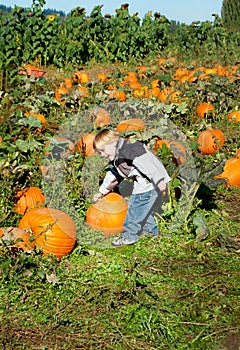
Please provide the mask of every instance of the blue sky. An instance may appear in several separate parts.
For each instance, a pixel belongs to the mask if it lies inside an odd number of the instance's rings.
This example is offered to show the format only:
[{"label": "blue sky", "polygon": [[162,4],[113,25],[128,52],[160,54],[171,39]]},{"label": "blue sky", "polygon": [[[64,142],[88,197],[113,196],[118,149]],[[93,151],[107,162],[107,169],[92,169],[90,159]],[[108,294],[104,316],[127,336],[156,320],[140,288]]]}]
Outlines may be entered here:
[{"label": "blue sky", "polygon": [[[43,8],[48,8],[60,10],[69,13],[74,8],[79,6],[85,8],[88,15],[96,5],[104,5],[102,9],[102,14],[114,14],[116,9],[120,8],[121,4],[128,3],[129,5],[129,10],[130,14],[138,12],[140,18],[142,18],[148,11],[159,12],[170,20],[175,20],[189,24],[198,20],[200,21],[213,20],[212,14],[216,14],[221,15],[222,0],[202,0],[198,1],[190,0],[150,0],[146,1],[142,0],[130,0],[125,2],[117,0],[57,0],[46,0],[46,4]],[[16,5],[24,7],[31,7],[32,3],[32,0],[2,0],[0,4],[7,6],[12,6]]]}]

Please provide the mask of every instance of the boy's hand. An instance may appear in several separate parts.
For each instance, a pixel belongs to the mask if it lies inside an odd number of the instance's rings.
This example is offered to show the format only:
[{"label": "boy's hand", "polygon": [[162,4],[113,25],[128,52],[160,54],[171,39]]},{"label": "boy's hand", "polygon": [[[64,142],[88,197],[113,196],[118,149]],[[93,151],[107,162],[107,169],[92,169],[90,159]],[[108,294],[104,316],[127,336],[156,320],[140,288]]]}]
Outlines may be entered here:
[{"label": "boy's hand", "polygon": [[158,189],[159,189],[161,193],[162,191],[162,195],[165,196],[166,195],[166,191],[167,187],[165,182],[162,180],[158,185]]},{"label": "boy's hand", "polygon": [[99,192],[97,193],[93,196],[93,201],[94,203],[98,201],[98,200],[102,198],[103,194],[102,194]]}]

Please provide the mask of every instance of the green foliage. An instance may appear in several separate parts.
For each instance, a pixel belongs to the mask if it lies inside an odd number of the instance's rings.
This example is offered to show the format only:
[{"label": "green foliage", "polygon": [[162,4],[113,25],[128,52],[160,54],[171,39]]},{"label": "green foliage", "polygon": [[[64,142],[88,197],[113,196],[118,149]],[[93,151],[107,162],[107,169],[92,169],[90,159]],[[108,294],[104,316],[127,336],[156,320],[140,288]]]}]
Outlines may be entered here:
[{"label": "green foliage", "polygon": [[216,14],[214,21],[195,22],[190,25],[180,24],[174,26],[165,16],[149,11],[141,21],[137,14],[130,15],[128,5],[123,5],[116,11],[115,15],[102,15],[102,6],[95,6],[87,18],[85,8],[77,7],[63,20],[58,14],[46,14],[42,8],[44,1],[34,2],[31,8],[25,9],[16,6],[8,16],[1,16],[0,43],[0,70],[3,70],[7,76],[10,86],[15,78],[18,67],[25,63],[34,63],[38,65],[46,65],[53,64],[59,68],[69,64],[75,67],[90,62],[126,62],[133,58],[141,60],[147,57],[153,57],[165,51],[177,55],[186,55],[194,50],[194,54],[206,54],[210,56],[222,57],[224,51],[224,60],[227,53],[231,54],[231,59],[236,60],[239,54],[238,43],[240,34],[228,31],[220,18]]},{"label": "green foliage", "polygon": [[11,78],[16,72],[19,66],[23,63],[29,63],[38,60],[41,65],[53,60],[54,53],[53,48],[57,43],[59,21],[58,17],[53,16],[43,17],[42,7],[46,2],[42,0],[43,1],[34,2],[31,8],[24,9],[20,7],[15,7],[5,21],[2,17],[0,41],[0,54],[1,70],[8,70],[10,77],[10,84],[12,79]]},{"label": "green foliage", "polygon": [[240,1],[238,0],[223,0],[222,4],[221,13],[222,18],[225,26],[232,31],[239,31],[240,29]]}]

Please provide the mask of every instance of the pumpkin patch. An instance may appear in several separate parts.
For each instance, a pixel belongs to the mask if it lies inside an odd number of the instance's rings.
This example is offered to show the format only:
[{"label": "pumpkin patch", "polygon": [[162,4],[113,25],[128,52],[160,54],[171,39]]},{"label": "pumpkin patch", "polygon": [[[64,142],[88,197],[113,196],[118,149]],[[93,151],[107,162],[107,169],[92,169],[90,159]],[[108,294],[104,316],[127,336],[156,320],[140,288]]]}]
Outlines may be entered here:
[{"label": "pumpkin patch", "polygon": [[[239,0],[223,0],[216,8],[216,0],[198,4],[204,12],[196,10],[195,3],[184,11],[184,1],[176,2],[177,18],[166,18],[164,8],[174,2],[155,1],[153,10],[147,2],[126,3],[106,14],[106,1],[86,10],[81,2],[67,12],[56,3],[57,9],[47,9],[47,0],[32,0],[26,9],[16,0],[14,7],[4,0],[1,5],[0,28],[0,126],[0,236],[1,324],[0,343],[4,349],[105,349],[128,350],[160,349],[193,350],[234,349],[239,347],[239,338],[240,166],[240,126],[239,122],[240,70],[240,41]],[[123,179],[121,174],[132,170],[133,161],[143,168],[144,150],[154,153],[164,165],[170,177],[167,187],[154,204],[155,220],[159,233],[158,237],[150,235],[146,225],[135,243],[114,248],[111,243],[121,237],[130,195],[142,184],[150,190],[149,180],[158,178],[157,188],[165,188],[154,170],[155,156],[146,178],[140,178],[132,172],[133,178]],[[107,159],[113,156],[113,144],[94,153],[93,140],[96,134],[108,128],[121,137],[124,145],[137,142],[137,147],[126,147],[126,161],[118,174]],[[108,194],[102,197],[99,192],[107,173],[112,180]],[[192,16],[186,24],[181,16],[189,15],[191,9]],[[143,156],[135,160],[140,150]],[[61,2],[65,7],[71,2]]]}]

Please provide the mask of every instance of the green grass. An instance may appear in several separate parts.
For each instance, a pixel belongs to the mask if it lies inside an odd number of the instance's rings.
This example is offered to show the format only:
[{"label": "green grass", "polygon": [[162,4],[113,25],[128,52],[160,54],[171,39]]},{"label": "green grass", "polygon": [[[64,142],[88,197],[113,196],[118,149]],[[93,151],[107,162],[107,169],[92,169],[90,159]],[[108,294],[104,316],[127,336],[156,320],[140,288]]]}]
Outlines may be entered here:
[{"label": "green grass", "polygon": [[220,349],[219,345],[227,335],[234,340],[239,331],[239,297],[240,293],[239,258],[236,240],[224,240],[226,227],[230,226],[232,234],[239,228],[239,222],[228,219],[220,220],[216,214],[220,207],[208,215],[207,222],[213,226],[207,240],[197,243],[192,236],[182,234],[169,236],[165,234],[158,239],[143,238],[135,245],[118,248],[103,249],[89,246],[82,246],[81,241],[70,255],[59,260],[51,257],[44,257],[39,254],[22,254],[6,253],[0,256],[1,288],[1,326],[0,343],[3,349],[147,349]]}]

